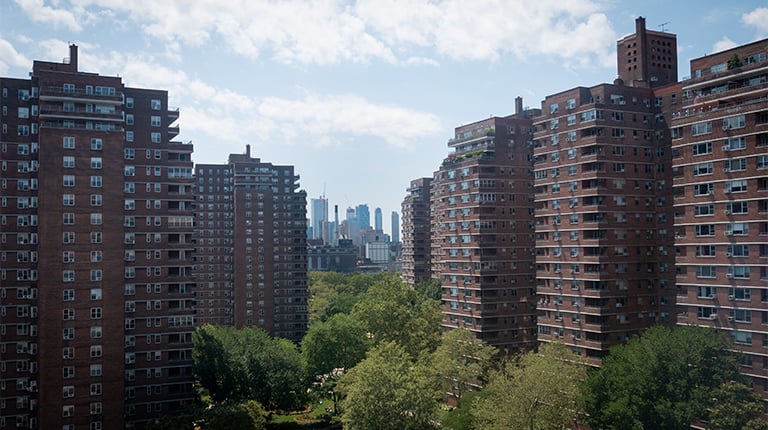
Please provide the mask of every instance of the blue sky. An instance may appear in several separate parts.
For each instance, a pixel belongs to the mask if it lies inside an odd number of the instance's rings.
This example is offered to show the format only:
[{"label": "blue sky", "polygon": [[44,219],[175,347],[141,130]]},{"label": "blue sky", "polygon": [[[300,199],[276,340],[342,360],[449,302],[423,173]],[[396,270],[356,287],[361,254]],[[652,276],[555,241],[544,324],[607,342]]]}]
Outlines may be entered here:
[{"label": "blue sky", "polygon": [[181,139],[194,141],[196,163],[224,163],[228,153],[241,153],[249,143],[254,156],[275,164],[295,164],[303,187],[313,199],[324,192],[332,205],[338,204],[342,215],[347,207],[364,203],[384,211],[384,230],[389,233],[389,212],[399,209],[410,179],[431,175],[449,151],[446,143],[457,126],[488,117],[513,113],[515,96],[523,96],[525,106],[538,107],[545,96],[576,86],[610,82],[615,76],[615,41],[634,30],[634,18],[644,15],[649,29],[677,33],[681,77],[689,75],[688,60],[768,36],[768,2],[568,0],[305,0],[301,1],[218,0],[4,0],[0,2],[0,76],[27,77],[34,59],[59,61],[68,55],[68,42],[80,45],[80,70],[122,76],[126,85],[169,90],[170,104],[181,108]]}]

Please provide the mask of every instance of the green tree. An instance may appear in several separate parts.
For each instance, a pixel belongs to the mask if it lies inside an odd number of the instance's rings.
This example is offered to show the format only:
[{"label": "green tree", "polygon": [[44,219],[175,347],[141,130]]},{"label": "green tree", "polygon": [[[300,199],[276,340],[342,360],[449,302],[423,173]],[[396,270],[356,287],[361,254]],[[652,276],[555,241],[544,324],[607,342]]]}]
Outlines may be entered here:
[{"label": "green tree", "polygon": [[439,301],[420,297],[418,293],[409,287],[396,277],[389,277],[382,280],[369,288],[362,300],[355,305],[352,315],[360,321],[373,338],[375,344],[391,341],[399,343],[413,357],[431,353],[438,346],[440,339],[440,323],[443,319]]},{"label": "green tree", "polygon": [[438,279],[431,279],[427,280],[424,280],[416,284],[414,289],[417,291],[422,298],[427,299],[440,300],[442,295],[442,290],[440,282]]},{"label": "green tree", "polygon": [[737,358],[731,351],[731,344],[722,334],[713,329],[693,326],[683,326],[673,329],[654,327],[623,345],[614,347],[599,369],[591,373],[584,385],[583,406],[589,415],[588,422],[592,428],[613,429],[687,428],[696,420],[706,418],[713,394],[726,381],[742,381]]},{"label": "green tree", "polygon": [[296,345],[284,339],[274,339],[262,330],[255,328],[236,329],[232,327],[217,327],[207,325],[197,328],[193,336],[194,346],[193,355],[194,361],[193,370],[198,381],[204,389],[209,392],[214,403],[237,402],[248,400],[255,400],[270,408],[287,409],[298,406],[302,403],[305,395],[306,381],[303,362]]},{"label": "green tree", "polygon": [[462,396],[462,400],[457,407],[447,412],[443,417],[441,421],[441,428],[447,430],[472,430],[476,429],[475,423],[475,419],[472,413],[474,402],[484,394],[482,391],[474,391],[470,392],[467,392]]},{"label": "green tree", "polygon": [[267,428],[267,424],[268,414],[258,402],[251,400],[231,405],[221,405],[205,412],[204,424],[200,427],[206,430],[231,430],[235,429],[250,430],[263,430]]},{"label": "green tree", "polygon": [[742,61],[736,53],[734,53],[728,61],[727,64],[727,69],[729,70],[740,67],[743,65]]},{"label": "green tree", "polygon": [[367,291],[369,287],[383,280],[397,277],[390,273],[370,274],[347,274],[332,272],[309,272],[308,276],[309,300],[309,314],[310,324],[320,321],[326,321],[336,314],[341,313],[350,313],[353,307]]},{"label": "green tree", "polygon": [[307,374],[311,376],[330,374],[334,368],[349,369],[365,358],[370,343],[365,329],[359,321],[346,314],[336,314],[326,322],[318,322],[311,325],[301,344],[301,352],[307,367]]},{"label": "green tree", "polygon": [[448,331],[443,334],[440,344],[430,358],[432,364],[430,368],[434,371],[436,380],[443,382],[443,389],[455,396],[460,405],[464,393],[472,390],[482,383],[487,372],[493,364],[492,358],[497,354],[497,349],[481,340],[475,339],[470,331],[462,328]]},{"label": "green tree", "polygon": [[505,362],[501,370],[491,373],[488,383],[474,403],[473,413],[477,429],[517,429],[546,430],[563,429],[571,427],[579,414],[577,404],[580,385],[586,376],[586,368],[571,351],[567,346],[559,343],[541,345],[538,353],[527,353]]},{"label": "green tree", "polygon": [[232,396],[236,391],[237,379],[236,370],[230,367],[229,358],[221,330],[211,325],[205,325],[196,329],[193,335],[194,348],[193,353],[193,370],[198,382],[207,390],[214,402],[221,402]]},{"label": "green tree", "polygon": [[346,395],[342,402],[342,420],[346,429],[359,430],[420,430],[432,427],[439,406],[440,393],[429,379],[424,365],[413,362],[411,356],[396,342],[383,342],[370,351],[366,359],[361,362],[342,377],[338,388]]},{"label": "green tree", "polygon": [[763,406],[761,397],[754,392],[749,386],[737,382],[729,381],[721,385],[713,394],[713,404],[710,409],[708,418],[709,430],[755,429],[768,428],[768,423],[763,418]]},{"label": "green tree", "polygon": [[302,358],[297,346],[287,339],[276,338],[257,354],[261,369],[265,372],[267,392],[266,396],[260,398],[253,397],[257,400],[271,408],[282,410],[294,410],[303,407],[306,397],[307,379]]}]

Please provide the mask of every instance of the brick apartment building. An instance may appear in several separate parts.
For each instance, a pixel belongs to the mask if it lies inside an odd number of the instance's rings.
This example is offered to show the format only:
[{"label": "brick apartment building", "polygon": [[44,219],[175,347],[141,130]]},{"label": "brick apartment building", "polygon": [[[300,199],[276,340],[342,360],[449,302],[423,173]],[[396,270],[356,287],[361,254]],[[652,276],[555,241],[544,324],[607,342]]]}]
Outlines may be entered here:
[{"label": "brick apartment building", "polygon": [[198,282],[197,311],[198,322],[239,327],[258,327],[273,335],[299,342],[307,330],[307,292],[306,192],[298,189],[299,176],[294,174],[294,166],[278,166],[251,157],[249,145],[244,154],[231,154],[227,164],[198,164],[195,168],[197,207],[197,278]]},{"label": "brick apartment building", "polygon": [[[677,323],[716,327],[731,336],[742,355],[743,373],[752,377],[755,389],[765,398],[768,390],[768,334],[765,329],[768,317],[768,179],[768,40],[762,40],[690,61],[691,79],[682,82],[678,93],[669,96],[664,102],[672,105],[671,122],[674,182],[675,238],[677,250],[677,302],[681,311]],[[679,101],[673,105],[672,96]]]},{"label": "brick apartment building", "polygon": [[430,230],[431,226],[430,217],[430,191],[432,178],[420,178],[411,181],[405,197],[401,205],[402,215],[402,228],[403,232],[401,254],[401,276],[403,281],[412,287],[420,282],[431,279],[430,244]]},{"label": "brick apartment building", "polygon": [[635,33],[617,41],[617,61],[618,77],[613,84],[579,87],[548,96],[542,103],[542,116],[535,119],[534,176],[536,191],[536,254],[539,302],[539,337],[541,341],[561,340],[593,363],[598,363],[611,346],[622,343],[654,324],[675,324],[674,248],[669,135],[665,117],[653,89],[675,83],[677,78],[676,35],[646,30],[644,18],[637,18]]},{"label": "brick apartment building", "polygon": [[447,144],[454,150],[446,157],[431,184],[431,256],[432,276],[441,281],[444,315],[443,326],[447,328],[466,327],[479,338],[508,352],[533,347],[536,341],[536,301],[534,259],[533,186],[530,176],[531,156],[531,116],[534,112],[522,109],[522,98],[516,100],[517,114],[505,117],[494,117],[455,128],[455,136]]},{"label": "brick apartment building", "polygon": [[0,428],[142,428],[142,423],[175,410],[194,397],[192,382],[192,333],[194,322],[192,145],[170,140],[178,134],[178,110],[168,109],[166,91],[125,87],[120,78],[78,71],[78,49],[72,45],[69,59],[62,63],[35,61],[29,79],[0,78],[2,92],[1,177],[0,309]]}]

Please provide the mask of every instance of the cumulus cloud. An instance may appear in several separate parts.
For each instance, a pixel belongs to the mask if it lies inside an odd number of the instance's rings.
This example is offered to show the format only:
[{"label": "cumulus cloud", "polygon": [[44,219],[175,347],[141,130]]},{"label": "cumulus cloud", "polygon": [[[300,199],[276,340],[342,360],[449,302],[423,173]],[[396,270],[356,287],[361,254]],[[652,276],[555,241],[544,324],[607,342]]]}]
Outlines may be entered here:
[{"label": "cumulus cloud", "polygon": [[726,50],[734,47],[738,45],[738,44],[726,36],[723,37],[723,38],[716,42],[713,46],[713,52],[718,52]]},{"label": "cumulus cloud", "polygon": [[[539,0],[535,2],[500,2],[496,0],[323,0],[319,1],[287,0],[278,2],[250,0],[170,0],[159,2],[152,0],[71,0],[76,9],[86,10],[94,20],[106,10],[126,16],[142,27],[144,32],[169,44],[175,53],[179,44],[194,46],[222,41],[231,52],[253,59],[270,57],[286,63],[303,64],[328,64],[379,61],[403,64],[415,64],[411,59],[442,56],[461,61],[493,61],[508,53],[523,58],[536,55],[556,56],[576,65],[599,64],[612,65],[615,34],[595,0]],[[20,0],[28,3],[42,0]]]},{"label": "cumulus cloud", "polygon": [[10,67],[31,67],[32,61],[27,58],[16,50],[14,46],[8,41],[0,38],[0,75],[3,75],[7,73]]},{"label": "cumulus cloud", "polygon": [[742,14],[742,22],[749,26],[754,27],[758,33],[758,37],[762,37],[768,34],[768,8],[762,7],[754,10],[748,13]]},{"label": "cumulus cloud", "polygon": [[[180,124],[183,132],[202,133],[219,141],[240,145],[245,135],[256,143],[280,142],[285,144],[319,146],[348,144],[358,138],[370,138],[404,149],[426,137],[442,133],[443,127],[436,115],[398,106],[376,103],[353,94],[315,94],[305,90],[295,98],[263,97],[251,97],[234,90],[214,86],[188,75],[185,71],[164,66],[148,55],[106,51],[95,45],[80,51],[80,70],[98,70],[104,74],[120,74],[127,86],[168,89],[170,104],[183,106]],[[66,42],[48,40],[43,45],[55,48],[66,53]]]},{"label": "cumulus cloud", "polygon": [[64,9],[59,9],[45,5],[43,0],[16,0],[16,2],[32,21],[40,23],[50,24],[57,28],[61,26],[65,27],[72,31],[78,32],[82,31],[82,26],[78,21],[77,14],[72,11]]}]

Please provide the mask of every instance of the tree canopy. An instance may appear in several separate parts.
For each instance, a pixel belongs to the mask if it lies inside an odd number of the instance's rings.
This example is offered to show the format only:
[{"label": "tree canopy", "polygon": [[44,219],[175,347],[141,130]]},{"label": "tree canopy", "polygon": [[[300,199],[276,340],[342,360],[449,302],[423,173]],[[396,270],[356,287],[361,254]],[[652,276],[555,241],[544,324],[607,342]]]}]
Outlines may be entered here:
[{"label": "tree canopy", "polygon": [[707,419],[707,410],[711,406],[713,397],[724,383],[742,380],[736,355],[731,352],[731,344],[722,334],[713,329],[693,326],[683,326],[674,328],[653,327],[627,343],[613,348],[599,370],[592,372],[584,385],[584,406],[589,415],[589,423],[592,428],[613,429],[687,428],[698,419]]},{"label": "tree canopy", "polygon": [[207,390],[214,402],[221,403],[226,401],[237,402],[248,400],[255,400],[269,408],[288,409],[302,405],[306,386],[303,362],[296,346],[288,340],[271,338],[268,334],[257,328],[236,329],[232,327],[217,327],[206,325],[196,329],[193,338],[194,373],[201,386]]},{"label": "tree canopy", "polygon": [[301,344],[302,355],[306,364],[308,375],[312,376],[330,374],[334,368],[349,369],[364,359],[370,344],[365,328],[358,320],[344,313],[334,315],[325,322],[317,322],[311,325]]},{"label": "tree canopy", "polygon": [[354,367],[340,379],[339,388],[346,396],[342,401],[342,420],[346,429],[361,430],[420,430],[433,427],[441,395],[435,384],[427,376],[425,365],[413,361],[411,356],[396,342],[387,341],[381,343],[370,351],[367,358]]},{"label": "tree canopy", "polygon": [[493,364],[492,358],[497,354],[497,349],[481,340],[475,339],[469,330],[461,328],[447,331],[442,336],[440,344],[430,358],[430,367],[433,371],[435,380],[441,382],[444,392],[451,393],[456,399],[459,404],[463,395],[468,391],[479,388],[482,384],[487,373]]},{"label": "tree canopy", "polygon": [[488,383],[474,403],[472,412],[476,428],[492,430],[497,429],[518,429],[545,430],[566,429],[573,425],[579,415],[577,400],[580,385],[586,376],[586,368],[571,351],[568,347],[561,343],[541,344],[538,353],[530,352],[505,361],[501,369],[491,373]]},{"label": "tree canopy", "polygon": [[375,344],[392,341],[399,343],[411,356],[415,357],[421,354],[431,353],[437,346],[440,340],[440,323],[442,319],[442,314],[439,301],[422,297],[415,291],[398,279],[393,277],[384,279],[370,287],[365,295],[355,306],[352,312],[352,316],[358,319],[372,336]]}]

